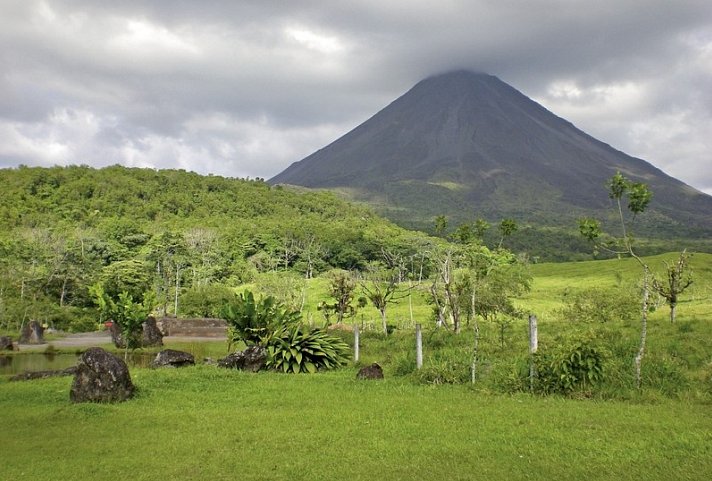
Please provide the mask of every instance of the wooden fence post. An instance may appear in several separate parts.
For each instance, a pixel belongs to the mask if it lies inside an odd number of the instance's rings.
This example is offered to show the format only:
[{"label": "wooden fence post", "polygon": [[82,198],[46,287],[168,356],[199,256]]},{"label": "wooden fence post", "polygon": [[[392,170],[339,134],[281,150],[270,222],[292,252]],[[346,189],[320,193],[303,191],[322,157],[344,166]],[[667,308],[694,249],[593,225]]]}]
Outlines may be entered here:
[{"label": "wooden fence post", "polygon": [[422,337],[421,324],[417,323],[415,326],[416,332],[416,365],[417,369],[422,369],[423,360],[422,341]]},{"label": "wooden fence post", "polygon": [[360,339],[359,328],[358,324],[354,324],[353,332],[354,334],[354,362],[358,363],[360,358]]},{"label": "wooden fence post", "polygon": [[537,317],[533,314],[529,314],[529,343],[530,365],[530,391],[533,391],[534,383],[534,379],[536,375],[536,370],[534,360],[534,355],[538,349],[538,334]]}]

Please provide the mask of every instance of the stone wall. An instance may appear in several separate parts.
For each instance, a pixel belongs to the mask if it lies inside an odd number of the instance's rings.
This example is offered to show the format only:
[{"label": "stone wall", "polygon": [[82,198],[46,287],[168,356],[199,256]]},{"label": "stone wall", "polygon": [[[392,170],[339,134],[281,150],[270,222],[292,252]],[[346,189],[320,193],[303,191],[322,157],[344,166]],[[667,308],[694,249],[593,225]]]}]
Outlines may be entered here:
[{"label": "stone wall", "polygon": [[185,336],[208,337],[222,338],[226,337],[227,331],[227,324],[225,320],[212,318],[198,318],[186,319],[169,317],[157,318],[157,326],[163,332],[164,336]]}]

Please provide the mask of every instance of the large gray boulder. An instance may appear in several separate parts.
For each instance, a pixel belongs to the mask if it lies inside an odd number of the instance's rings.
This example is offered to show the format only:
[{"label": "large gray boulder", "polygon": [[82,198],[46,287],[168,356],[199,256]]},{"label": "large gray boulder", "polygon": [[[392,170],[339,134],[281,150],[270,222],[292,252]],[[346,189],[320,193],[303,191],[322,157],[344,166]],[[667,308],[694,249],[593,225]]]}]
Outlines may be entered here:
[{"label": "large gray boulder", "polygon": [[135,389],[130,377],[128,367],[122,359],[98,347],[89,349],[80,356],[75,376],[70,391],[70,399],[74,402],[121,402],[129,399],[134,395]]},{"label": "large gray boulder", "polygon": [[265,368],[267,357],[266,349],[260,346],[251,346],[244,350],[232,353],[224,358],[218,360],[217,366],[227,368],[238,369],[252,372],[256,372]]},{"label": "large gray boulder", "polygon": [[151,368],[166,367],[174,367],[172,368],[190,366],[195,364],[194,356],[190,353],[171,349],[166,349],[159,352],[151,364]]},{"label": "large gray boulder", "polygon": [[43,335],[44,329],[38,321],[32,320],[25,324],[24,324],[21,330],[20,335],[19,344],[43,344],[44,342]]}]

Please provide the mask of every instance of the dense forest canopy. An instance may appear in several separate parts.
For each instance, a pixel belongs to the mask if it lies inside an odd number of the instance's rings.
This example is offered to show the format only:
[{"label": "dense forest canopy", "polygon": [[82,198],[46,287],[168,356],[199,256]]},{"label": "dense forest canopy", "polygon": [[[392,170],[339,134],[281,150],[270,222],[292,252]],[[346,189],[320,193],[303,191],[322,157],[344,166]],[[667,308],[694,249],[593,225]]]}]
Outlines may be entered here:
[{"label": "dense forest canopy", "polygon": [[331,269],[360,269],[380,258],[384,249],[404,257],[412,256],[429,240],[424,234],[407,231],[377,216],[365,208],[346,203],[329,192],[303,192],[266,184],[262,179],[248,180],[199,175],[181,170],[154,170],[113,166],[97,170],[86,166],[41,168],[0,169],[3,192],[0,203],[0,328],[32,318],[61,323],[96,322],[89,287],[98,281],[115,279],[120,289],[153,290],[165,309],[171,304],[170,294],[185,288],[217,284],[235,286],[251,280],[259,271],[288,270],[310,277]]}]

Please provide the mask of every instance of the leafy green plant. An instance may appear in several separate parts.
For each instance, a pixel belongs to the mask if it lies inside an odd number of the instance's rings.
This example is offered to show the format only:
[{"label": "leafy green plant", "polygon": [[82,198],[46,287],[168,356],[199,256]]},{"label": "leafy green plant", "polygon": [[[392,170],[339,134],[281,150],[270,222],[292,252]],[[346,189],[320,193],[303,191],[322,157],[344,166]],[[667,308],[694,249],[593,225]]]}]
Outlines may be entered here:
[{"label": "leafy green plant", "polygon": [[588,337],[561,344],[553,349],[541,349],[534,355],[537,377],[534,388],[544,394],[556,393],[569,394],[577,390],[586,390],[603,381],[605,357],[604,352]]},{"label": "leafy green plant", "polygon": [[268,296],[257,299],[250,290],[235,296],[233,300],[221,309],[221,317],[227,321],[229,329],[228,336],[230,345],[240,341],[248,345],[265,345],[274,332],[283,327],[295,325],[300,321],[301,316],[299,312],[288,309],[274,297]]},{"label": "leafy green plant", "polygon": [[599,288],[589,288],[571,295],[565,295],[565,306],[559,310],[559,315],[562,319],[570,321],[593,322],[632,321],[639,309],[638,301],[632,292],[627,291]]},{"label": "leafy green plant", "polygon": [[101,311],[104,318],[116,323],[119,327],[125,343],[126,353],[130,349],[134,349],[141,346],[142,325],[153,308],[154,297],[149,293],[143,294],[143,302],[136,302],[131,294],[125,291],[119,293],[117,298],[106,293],[102,284],[97,283],[90,289]]},{"label": "leafy green plant", "polygon": [[308,329],[298,325],[284,327],[274,332],[267,342],[267,350],[268,354],[267,367],[287,373],[297,373],[304,372],[313,373],[317,371],[336,368],[346,363],[350,351],[348,345],[338,338],[328,334],[325,329],[318,328]]}]

